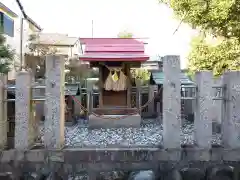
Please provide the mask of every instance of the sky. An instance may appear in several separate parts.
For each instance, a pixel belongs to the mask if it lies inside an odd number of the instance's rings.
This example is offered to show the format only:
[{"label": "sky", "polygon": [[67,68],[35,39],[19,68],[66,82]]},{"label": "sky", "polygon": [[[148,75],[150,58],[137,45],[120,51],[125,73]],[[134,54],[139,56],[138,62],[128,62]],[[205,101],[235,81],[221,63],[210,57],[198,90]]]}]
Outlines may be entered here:
[{"label": "sky", "polygon": [[[22,3],[27,14],[43,28],[44,32],[65,33],[70,36],[83,37],[92,37],[92,20],[93,22],[93,37],[116,37],[118,33],[125,30],[133,33],[135,37],[139,38],[143,37],[148,39],[148,44],[146,48],[148,54],[153,56],[156,54],[163,56],[168,54],[171,55],[181,55],[181,67],[185,68],[187,63],[186,58],[189,51],[189,44],[192,38],[196,33],[187,24],[182,24],[174,36],[173,33],[179,24],[179,21],[174,18],[172,10],[167,7],[167,6],[159,4],[157,0],[21,0]],[[2,0],[4,4],[11,7],[10,0]]]}]

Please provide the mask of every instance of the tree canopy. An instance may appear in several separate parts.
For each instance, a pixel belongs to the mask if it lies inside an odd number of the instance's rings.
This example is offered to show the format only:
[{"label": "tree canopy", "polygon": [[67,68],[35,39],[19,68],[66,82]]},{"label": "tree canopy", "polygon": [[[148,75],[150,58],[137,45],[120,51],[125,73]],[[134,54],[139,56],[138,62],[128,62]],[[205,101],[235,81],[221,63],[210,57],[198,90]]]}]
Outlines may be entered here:
[{"label": "tree canopy", "polygon": [[13,63],[15,52],[13,49],[11,49],[10,45],[6,44],[6,40],[4,36],[1,33],[0,35],[0,73],[6,74],[10,71],[13,64]]},{"label": "tree canopy", "polygon": [[212,70],[215,76],[219,76],[220,75],[226,70],[240,70],[240,45],[237,39],[225,39],[221,41],[222,42],[216,44],[212,44],[205,39],[207,38],[202,38],[200,35],[192,40],[192,49],[188,57],[189,63],[188,68],[191,74],[192,73],[202,70]]},{"label": "tree canopy", "polygon": [[207,31],[214,35],[218,36],[222,36],[227,38],[234,37],[240,40],[240,1],[232,0],[169,0],[171,1],[165,0],[160,0],[160,2],[164,2],[168,4],[173,10],[175,14],[178,18],[183,20],[183,22],[190,24],[194,28],[199,28],[202,30]]},{"label": "tree canopy", "polygon": [[[240,70],[239,58],[240,56],[240,1],[230,0],[170,0],[172,1],[164,0],[159,1],[169,5],[173,9],[175,16],[183,22],[188,23],[191,27],[196,28],[201,31],[200,35],[192,40],[192,49],[188,57],[189,63],[189,69],[191,73],[201,70],[213,70],[214,74],[218,75],[222,74],[225,70]],[[207,39],[218,39],[218,43],[213,43]]]}]

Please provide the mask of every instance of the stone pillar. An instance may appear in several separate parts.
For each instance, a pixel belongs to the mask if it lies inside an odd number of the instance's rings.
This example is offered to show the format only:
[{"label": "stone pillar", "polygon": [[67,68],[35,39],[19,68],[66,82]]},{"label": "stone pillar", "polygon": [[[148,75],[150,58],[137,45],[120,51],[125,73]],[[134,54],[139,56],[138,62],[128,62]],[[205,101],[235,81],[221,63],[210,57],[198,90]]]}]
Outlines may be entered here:
[{"label": "stone pillar", "polygon": [[222,133],[223,145],[227,148],[240,148],[240,74],[239,70],[234,72],[226,72],[223,77],[224,80],[223,80],[226,87],[225,92],[224,111],[224,116],[222,124]]},{"label": "stone pillar", "polygon": [[74,100],[74,114],[75,116],[79,116],[80,115],[81,107],[79,103],[81,103],[81,96],[79,95],[80,96],[75,96],[75,99],[78,99],[76,100]]},{"label": "stone pillar", "polygon": [[[152,101],[151,100],[155,97],[154,96],[155,85],[149,85],[149,89],[148,93],[149,91],[148,96],[148,100]],[[151,102],[148,106],[148,113],[149,115],[153,115],[154,111],[154,102]]]},{"label": "stone pillar", "polygon": [[164,148],[180,148],[180,144],[181,124],[181,104],[180,83],[180,72],[181,74],[180,65],[180,57],[178,56],[165,56],[163,59],[163,71],[164,75],[163,88],[163,136]]},{"label": "stone pillar", "polygon": [[[213,134],[216,133],[220,133],[221,131],[222,120],[224,115],[223,110],[224,101],[220,99],[214,99],[213,102],[213,108],[212,112],[213,118],[212,128],[213,130]],[[213,83],[215,87],[214,90],[214,97],[218,98],[222,96],[223,90],[223,76],[217,78],[213,78]]]},{"label": "stone pillar", "polygon": [[[213,112],[214,110],[213,117],[214,115],[213,120],[220,124],[222,121],[223,112],[222,111],[223,105],[223,101],[221,100],[214,100],[213,104],[214,102]],[[218,78],[213,78],[213,83],[215,87],[223,87],[223,76],[222,76]],[[218,93],[216,88],[214,88],[215,90],[214,95],[215,97],[216,93]]]},{"label": "stone pillar", "polygon": [[142,104],[141,103],[141,81],[137,79],[135,80],[136,88],[136,108],[139,108],[137,109],[141,108]]},{"label": "stone pillar", "polygon": [[160,123],[162,123],[161,112],[161,106],[160,102],[157,102],[157,108],[156,106],[157,110],[157,118]]},{"label": "stone pillar", "polygon": [[45,105],[46,109],[45,120],[44,126],[45,124],[44,144],[47,149],[59,149],[63,147],[64,145],[64,136],[65,114],[65,96],[64,98],[65,91],[64,86],[65,88],[65,81],[64,64],[65,62],[63,56],[47,56],[46,61],[46,96]]},{"label": "stone pillar", "polygon": [[35,122],[33,114],[32,103],[31,105],[32,91],[31,87],[32,81],[31,72],[22,71],[17,73],[16,79],[15,108],[15,148],[19,150],[24,150],[30,148],[34,143],[36,135],[35,132]]},{"label": "stone pillar", "polygon": [[88,80],[87,81],[87,105],[88,113],[90,114],[92,112],[93,104],[93,82]]},{"label": "stone pillar", "polygon": [[197,96],[195,114],[194,129],[195,127],[195,139],[198,146],[202,148],[211,148],[212,134],[212,126],[213,112],[212,114],[213,106],[213,91],[214,93],[213,84],[213,76],[211,71],[204,71],[202,72],[197,72],[195,76],[195,80],[197,84]]},{"label": "stone pillar", "polygon": [[68,98],[66,100],[67,107],[65,117],[66,118],[65,121],[68,122],[72,122],[73,120],[73,100],[71,96],[68,96]]},{"label": "stone pillar", "polygon": [[7,134],[8,130],[7,113],[7,101],[6,103],[7,95],[7,89],[6,91],[5,87],[7,84],[7,75],[1,74],[0,75],[0,149],[4,149],[7,145]]}]

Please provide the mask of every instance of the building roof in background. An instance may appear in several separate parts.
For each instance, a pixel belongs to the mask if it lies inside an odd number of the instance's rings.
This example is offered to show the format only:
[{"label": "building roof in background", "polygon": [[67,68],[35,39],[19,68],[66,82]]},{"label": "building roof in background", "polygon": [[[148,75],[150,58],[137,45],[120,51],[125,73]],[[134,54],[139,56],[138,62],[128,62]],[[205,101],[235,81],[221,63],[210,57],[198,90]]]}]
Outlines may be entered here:
[{"label": "building roof in background", "polygon": [[146,70],[153,71],[159,70],[161,69],[161,65],[160,64],[162,61],[162,57],[159,55],[153,55],[155,56],[150,56],[149,60],[145,61],[146,62],[141,63],[141,68],[148,69]]},{"label": "building roof in background", "polygon": [[151,71],[158,70],[160,70],[160,66],[159,66],[158,62],[154,62],[150,63],[149,61],[144,61],[146,62],[141,63],[141,68]]},{"label": "building roof in background", "polygon": [[42,28],[34,21],[28,16],[26,15],[25,19],[34,26],[40,31],[42,31]]},{"label": "building roof in background", "polygon": [[149,60],[146,62],[152,62],[150,61],[158,62],[162,62],[162,56],[161,56],[157,54],[153,56],[150,56]]},{"label": "building roof in background", "polygon": [[74,46],[79,39],[76,37],[70,37],[66,34],[52,33],[39,33],[38,36],[39,36],[35,42],[34,40],[30,43],[37,44],[59,46]]},{"label": "building roof in background", "polygon": [[0,1],[0,12],[2,12],[13,18],[18,17],[18,15],[6,6],[2,3]]}]

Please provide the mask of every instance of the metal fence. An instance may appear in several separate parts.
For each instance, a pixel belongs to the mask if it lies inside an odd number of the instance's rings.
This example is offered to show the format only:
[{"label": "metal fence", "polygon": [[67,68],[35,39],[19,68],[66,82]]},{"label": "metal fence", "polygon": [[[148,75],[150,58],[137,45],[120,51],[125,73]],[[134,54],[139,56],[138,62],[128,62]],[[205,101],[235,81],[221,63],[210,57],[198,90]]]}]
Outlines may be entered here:
[{"label": "metal fence", "polygon": [[[140,89],[140,96],[138,100],[137,88],[136,87],[132,87],[131,96],[131,108],[142,108],[141,111],[141,115],[143,118],[161,116],[162,114],[162,92],[161,86],[158,86],[158,87],[154,89],[154,95],[153,99],[149,99],[149,87],[147,86],[142,86]],[[194,104],[196,96],[196,86],[192,85],[185,85],[181,87],[181,113],[182,119],[188,120],[193,120],[194,116]],[[88,102],[89,102],[91,106],[90,109],[93,108],[98,108],[99,106],[99,94],[98,90],[92,90],[91,94],[88,94],[86,87],[81,89],[81,94],[82,100],[81,102],[83,106],[87,108],[89,107]],[[88,98],[91,96],[90,100],[91,102],[88,101]],[[148,102],[152,100],[151,104]],[[144,105],[149,104],[146,106]],[[139,99],[140,103],[138,101]]]},{"label": "metal fence", "polygon": [[[149,96],[149,86],[142,86],[140,89],[140,97],[138,98],[137,88],[132,86],[131,97],[131,108],[141,108],[141,115],[143,118],[148,117],[152,117],[161,116],[162,112],[162,93],[157,92],[162,90],[160,85],[154,91],[154,98],[150,105],[146,106],[144,105],[150,101]],[[99,108],[99,91],[96,89],[89,91],[84,84],[76,83],[72,84],[78,84],[79,91],[77,96],[80,96],[80,102],[82,106],[91,111],[92,108]],[[193,99],[195,99],[196,92],[194,90],[194,86],[183,86],[181,92],[182,98],[181,102],[182,107],[181,112],[182,110],[182,118],[187,120],[190,116],[192,117],[194,113],[193,104]],[[45,98],[45,85],[33,85],[32,92],[33,90],[33,102],[41,101],[44,102]],[[7,109],[13,109],[15,102],[15,85],[11,86],[8,86],[7,89],[9,95],[7,100],[9,108]],[[13,113],[8,114],[9,123],[9,127],[11,127],[13,123],[15,118]],[[88,112],[84,111],[84,109],[81,109],[79,105],[79,108],[81,112],[81,115],[87,116]],[[76,91],[72,94],[66,91],[66,95],[76,95]],[[71,83],[67,83],[66,85],[71,85]],[[74,103],[79,103],[78,101]],[[150,107],[151,104],[151,109]]]}]

